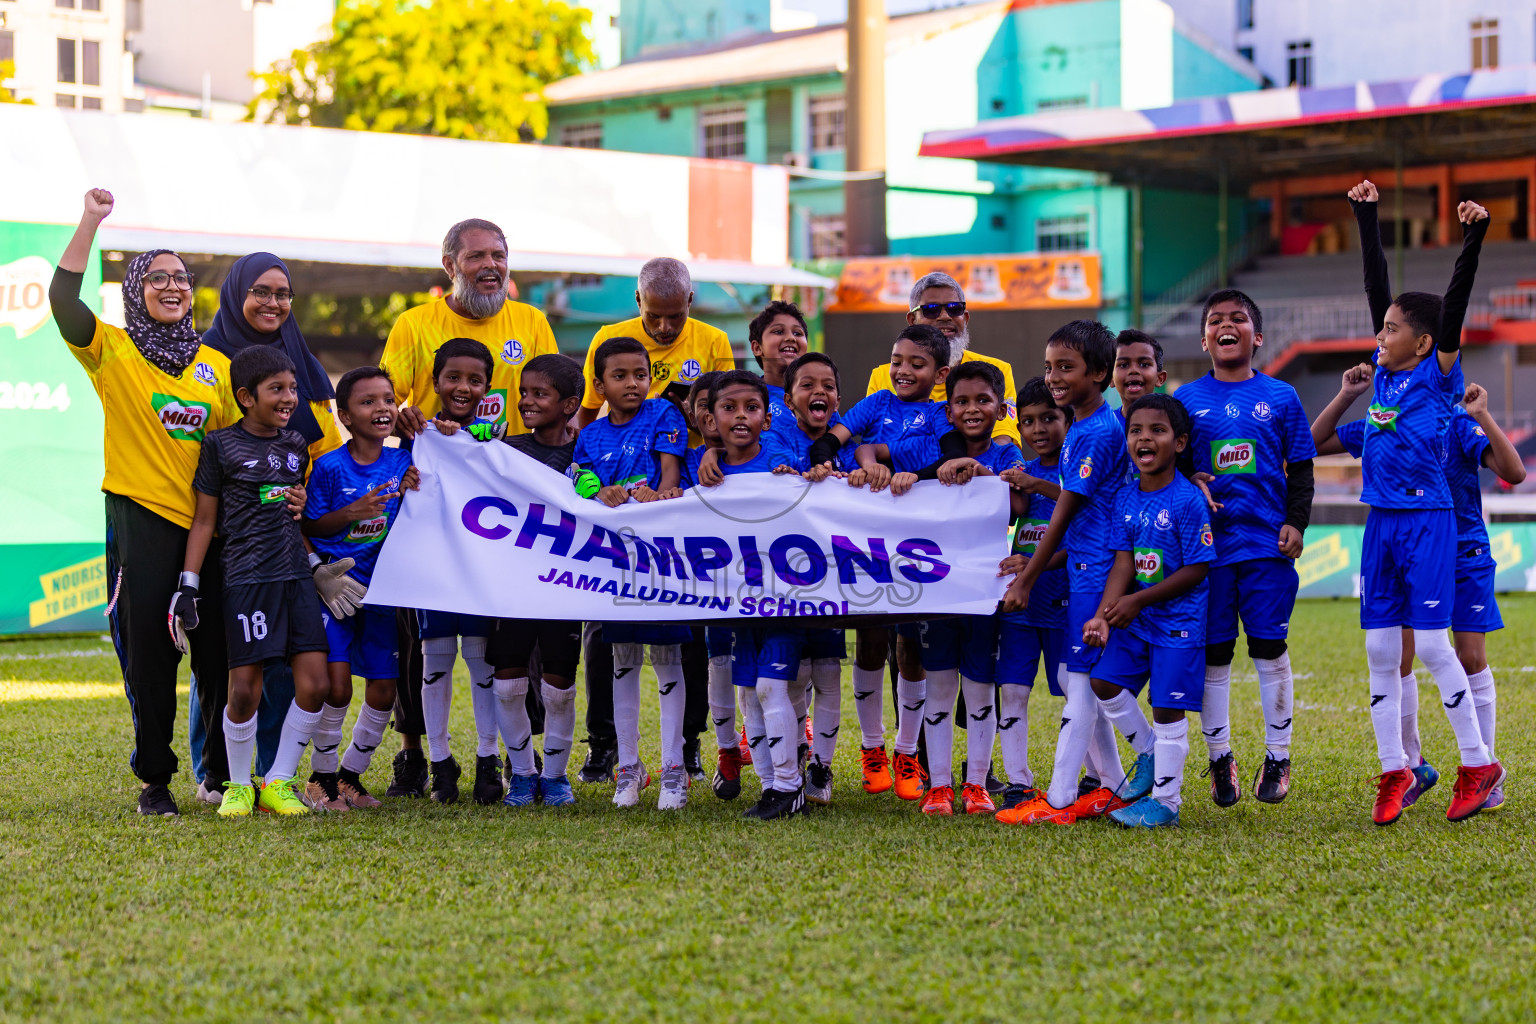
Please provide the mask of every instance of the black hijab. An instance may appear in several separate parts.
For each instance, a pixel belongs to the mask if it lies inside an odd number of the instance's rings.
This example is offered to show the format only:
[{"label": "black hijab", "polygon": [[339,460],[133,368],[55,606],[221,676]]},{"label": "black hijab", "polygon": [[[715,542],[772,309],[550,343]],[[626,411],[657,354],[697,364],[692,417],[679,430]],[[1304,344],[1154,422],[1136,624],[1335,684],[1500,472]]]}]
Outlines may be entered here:
[{"label": "black hijab", "polygon": [[194,359],[201,343],[195,328],[190,290],[185,293],[186,314],[174,324],[163,323],[149,314],[144,297],[145,278],[154,259],[163,254],[178,255],[169,250],[158,249],[142,253],[134,257],[127,267],[122,291],[128,335],[144,358],[170,376],[179,377]]}]

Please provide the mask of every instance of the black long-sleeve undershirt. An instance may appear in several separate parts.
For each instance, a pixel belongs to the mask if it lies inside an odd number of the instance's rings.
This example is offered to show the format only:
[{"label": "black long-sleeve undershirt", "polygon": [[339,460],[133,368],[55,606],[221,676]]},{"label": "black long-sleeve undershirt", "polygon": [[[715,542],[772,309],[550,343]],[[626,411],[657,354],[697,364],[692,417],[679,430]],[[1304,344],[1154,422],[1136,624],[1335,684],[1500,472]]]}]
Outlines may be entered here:
[{"label": "black long-sleeve undershirt", "polygon": [[[1436,346],[1442,352],[1453,352],[1459,349],[1463,324],[1478,265],[1481,246],[1489,225],[1489,218],[1463,225],[1463,246],[1454,268],[1451,281],[1442,299],[1441,321],[1435,333]],[[1360,233],[1365,289],[1371,313],[1373,330],[1378,335],[1382,330],[1386,312],[1394,300],[1380,233],[1377,202],[1359,202],[1350,200]]]},{"label": "black long-sleeve undershirt", "polygon": [[62,337],[72,346],[84,348],[90,345],[96,330],[96,317],[80,298],[80,292],[83,282],[83,274],[56,268],[49,290],[49,297],[52,314]]},{"label": "black long-sleeve undershirt", "polygon": [[1304,533],[1309,524],[1315,490],[1314,464],[1312,459],[1286,464],[1286,512],[1283,523]]}]

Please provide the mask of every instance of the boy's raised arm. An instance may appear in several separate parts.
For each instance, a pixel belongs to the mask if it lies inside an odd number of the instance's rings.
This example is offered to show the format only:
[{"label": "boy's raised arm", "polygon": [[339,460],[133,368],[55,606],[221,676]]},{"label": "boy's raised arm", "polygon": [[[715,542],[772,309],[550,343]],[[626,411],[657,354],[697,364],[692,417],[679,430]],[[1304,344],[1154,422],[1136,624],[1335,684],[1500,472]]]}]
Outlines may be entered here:
[{"label": "boy's raised arm", "polygon": [[1463,225],[1463,247],[1455,266],[1450,284],[1443,298],[1440,329],[1436,336],[1437,355],[1442,372],[1449,373],[1459,354],[1462,328],[1478,265],[1481,245],[1490,223],[1489,215],[1486,209],[1474,202],[1462,202],[1458,207],[1458,217]]},{"label": "boy's raised arm", "polygon": [[1364,270],[1364,283],[1371,314],[1373,332],[1378,335],[1383,328],[1386,312],[1393,300],[1386,261],[1382,245],[1378,218],[1379,194],[1376,186],[1367,179],[1349,190],[1348,195],[1358,226]]}]

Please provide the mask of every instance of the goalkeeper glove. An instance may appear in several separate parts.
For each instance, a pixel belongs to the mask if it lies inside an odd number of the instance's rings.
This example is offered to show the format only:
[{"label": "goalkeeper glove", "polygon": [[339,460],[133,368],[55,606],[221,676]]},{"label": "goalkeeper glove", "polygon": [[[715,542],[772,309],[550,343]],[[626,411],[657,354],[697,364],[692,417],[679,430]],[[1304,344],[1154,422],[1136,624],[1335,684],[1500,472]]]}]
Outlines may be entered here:
[{"label": "goalkeeper glove", "polygon": [[200,579],[198,574],[184,571],[180,574],[178,588],[173,594],[168,613],[168,626],[174,644],[179,653],[185,654],[189,651],[187,632],[196,629],[199,623],[197,607]]},{"label": "goalkeeper glove", "polygon": [[311,554],[311,568],[316,588],[323,602],[334,617],[340,620],[349,617],[360,608],[367,591],[363,584],[346,574],[355,564],[355,560],[349,557],[325,564],[318,555]]}]

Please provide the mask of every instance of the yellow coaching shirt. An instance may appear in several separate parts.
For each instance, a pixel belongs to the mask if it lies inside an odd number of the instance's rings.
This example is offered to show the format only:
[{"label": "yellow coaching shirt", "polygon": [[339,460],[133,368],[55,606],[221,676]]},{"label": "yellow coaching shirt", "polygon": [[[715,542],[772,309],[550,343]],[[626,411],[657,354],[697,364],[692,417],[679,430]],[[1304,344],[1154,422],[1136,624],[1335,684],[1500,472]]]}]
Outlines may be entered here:
[{"label": "yellow coaching shirt", "polygon": [[333,400],[317,400],[310,403],[312,411],[322,431],[322,437],[309,445],[308,451],[310,463],[308,470],[312,471],[315,462],[321,456],[345,444],[340,434]]},{"label": "yellow coaching shirt", "polygon": [[201,345],[192,363],[179,378],[170,376],[142,356],[125,330],[98,321],[89,346],[68,348],[87,373],[103,407],[105,474],[101,490],[131,499],[156,514],[184,528],[190,528],[196,503],[191,483],[198,463],[201,443],[207,433],[237,423],[242,415],[231,386],[228,357],[212,348]]},{"label": "yellow coaching shirt", "polygon": [[[1005,361],[967,350],[962,357],[962,363],[979,360],[996,366],[1002,374],[1005,387],[1005,415],[999,418],[994,428],[993,437],[1007,439],[1018,445],[1022,445],[1017,420],[1017,394],[1011,366]],[[865,397],[882,390],[895,390],[891,387],[889,363],[876,367],[872,372]],[[947,401],[945,385],[941,384],[932,389],[931,397],[932,401]]]},{"label": "yellow coaching shirt", "polygon": [[434,417],[442,407],[433,387],[433,359],[440,346],[450,338],[463,337],[484,342],[494,359],[491,381],[478,413],[482,419],[507,423],[507,434],[526,433],[518,408],[520,373],[528,361],[539,355],[558,352],[555,338],[544,314],[533,306],[509,300],[495,316],[482,320],[470,320],[455,313],[444,297],[408,310],[397,319],[388,337],[380,365],[391,375],[400,405],[417,405],[428,418]]},{"label": "yellow coaching shirt", "polygon": [[614,337],[631,337],[645,345],[651,360],[649,397],[656,397],[674,381],[690,386],[704,372],[734,370],[735,364],[728,337],[724,331],[691,318],[687,319],[676,340],[668,346],[659,346],[645,333],[641,318],[636,318],[600,328],[594,336],[585,359],[586,392],[583,399],[583,408],[597,410],[605,403],[592,386],[595,377],[594,354],[600,343]]}]

